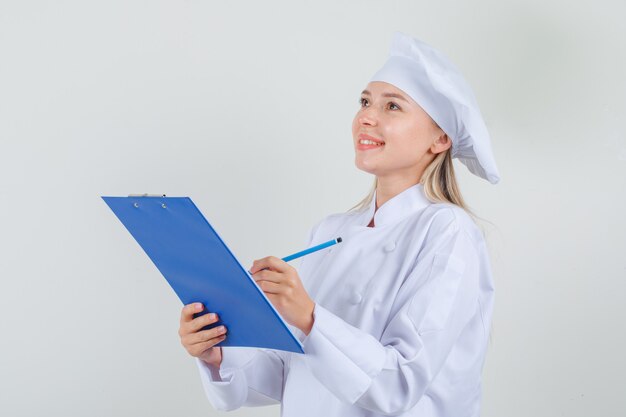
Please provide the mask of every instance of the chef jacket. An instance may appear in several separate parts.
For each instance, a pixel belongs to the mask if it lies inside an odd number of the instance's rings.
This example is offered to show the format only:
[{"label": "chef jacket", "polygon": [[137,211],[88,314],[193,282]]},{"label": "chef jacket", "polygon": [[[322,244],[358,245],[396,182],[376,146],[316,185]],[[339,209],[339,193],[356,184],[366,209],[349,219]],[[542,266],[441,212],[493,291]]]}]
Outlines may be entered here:
[{"label": "chef jacket", "polygon": [[[343,242],[303,257],[298,272],[305,288],[315,302],[313,327],[308,335],[289,325],[303,345],[304,354],[253,348],[223,348],[223,360],[219,370],[196,358],[203,386],[209,400],[216,409],[226,411],[241,407],[281,403],[281,417],[429,416],[479,416],[481,395],[481,374],[487,346],[494,298],[494,290],[487,249],[481,231],[463,209],[450,203],[433,203],[426,199],[422,184],[416,184],[388,200],[376,210],[376,195],[367,209],[329,215],[313,226],[308,239],[309,247],[342,236]],[[374,227],[366,227],[374,216]]]}]

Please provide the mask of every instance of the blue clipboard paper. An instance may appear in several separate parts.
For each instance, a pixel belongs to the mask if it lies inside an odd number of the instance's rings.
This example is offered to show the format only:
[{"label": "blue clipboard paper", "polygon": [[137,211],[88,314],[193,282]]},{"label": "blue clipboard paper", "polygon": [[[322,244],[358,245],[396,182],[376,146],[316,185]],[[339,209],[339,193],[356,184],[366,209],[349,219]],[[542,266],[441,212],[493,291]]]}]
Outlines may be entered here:
[{"label": "blue clipboard paper", "polygon": [[218,314],[220,321],[204,329],[223,324],[227,327],[227,338],[218,346],[241,346],[273,349],[303,353],[302,345],[289,328],[247,271],[237,259],[189,197],[111,197],[101,196],[106,203],[143,249],[185,305],[195,302],[202,302],[206,309],[195,317],[212,311]]}]

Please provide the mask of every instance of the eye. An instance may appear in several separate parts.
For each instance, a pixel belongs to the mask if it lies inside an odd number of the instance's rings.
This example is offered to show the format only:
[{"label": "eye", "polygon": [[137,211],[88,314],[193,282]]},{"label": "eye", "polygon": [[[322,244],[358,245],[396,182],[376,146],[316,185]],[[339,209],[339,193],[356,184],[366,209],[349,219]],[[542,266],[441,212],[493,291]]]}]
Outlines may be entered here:
[{"label": "eye", "polygon": [[[401,108],[393,102],[389,102],[390,108],[393,110],[401,110]],[[360,107],[364,107],[364,105],[367,101],[367,99],[362,97],[360,98],[359,99],[359,104],[362,106]]]}]

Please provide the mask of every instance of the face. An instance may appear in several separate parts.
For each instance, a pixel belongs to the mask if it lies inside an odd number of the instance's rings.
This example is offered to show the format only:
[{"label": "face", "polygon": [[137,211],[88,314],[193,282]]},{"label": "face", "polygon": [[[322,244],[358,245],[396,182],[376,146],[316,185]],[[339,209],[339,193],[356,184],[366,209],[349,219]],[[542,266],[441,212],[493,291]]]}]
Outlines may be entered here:
[{"label": "face", "polygon": [[[386,82],[375,81],[369,83],[360,98],[360,108],[352,122],[352,131],[355,150],[355,165],[361,170],[375,175],[380,179],[384,177],[415,177],[415,182],[419,181],[421,174],[439,152],[443,152],[451,146],[450,140],[425,111],[411,98],[401,90]],[[377,143],[362,142],[369,140]]]}]

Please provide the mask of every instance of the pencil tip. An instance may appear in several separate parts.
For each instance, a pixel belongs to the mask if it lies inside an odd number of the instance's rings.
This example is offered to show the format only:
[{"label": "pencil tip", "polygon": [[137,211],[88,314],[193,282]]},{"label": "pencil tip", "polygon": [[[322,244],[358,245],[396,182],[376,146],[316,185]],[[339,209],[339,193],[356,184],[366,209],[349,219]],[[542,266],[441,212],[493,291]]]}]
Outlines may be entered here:
[{"label": "pencil tip", "polygon": [[338,243],[342,242],[342,238],[340,237],[338,237],[337,240]]}]

